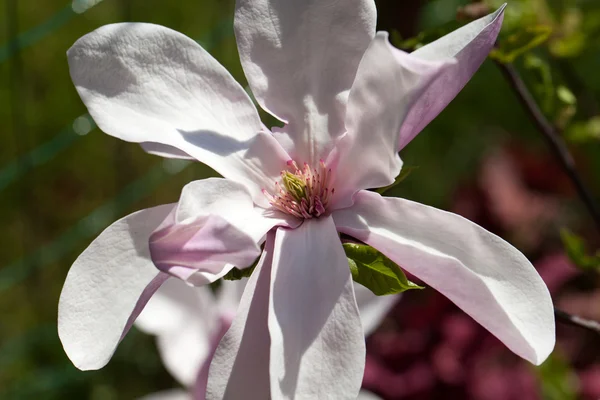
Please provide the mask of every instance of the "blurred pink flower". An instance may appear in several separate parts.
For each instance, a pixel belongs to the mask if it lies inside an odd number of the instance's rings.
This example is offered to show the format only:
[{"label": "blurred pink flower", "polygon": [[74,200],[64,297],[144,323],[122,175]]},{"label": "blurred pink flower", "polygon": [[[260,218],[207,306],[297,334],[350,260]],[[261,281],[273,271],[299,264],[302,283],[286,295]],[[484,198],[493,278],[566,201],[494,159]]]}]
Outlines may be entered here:
[{"label": "blurred pink flower", "polygon": [[506,151],[498,150],[492,154],[488,156],[483,164],[480,176],[480,185],[487,197],[490,210],[505,230],[512,233],[518,241],[529,248],[533,247],[539,243],[547,227],[558,218],[559,202],[550,196],[541,195],[527,187],[514,162]]}]

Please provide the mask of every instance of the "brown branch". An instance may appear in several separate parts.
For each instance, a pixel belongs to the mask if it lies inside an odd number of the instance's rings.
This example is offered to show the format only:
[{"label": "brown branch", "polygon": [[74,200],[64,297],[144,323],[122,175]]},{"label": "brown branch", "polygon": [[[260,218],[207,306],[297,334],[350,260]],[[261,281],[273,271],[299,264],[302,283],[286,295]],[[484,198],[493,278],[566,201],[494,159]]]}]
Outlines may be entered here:
[{"label": "brown branch", "polygon": [[538,129],[542,134],[555,155],[559,160],[564,171],[569,177],[576,189],[579,196],[585,205],[593,220],[600,232],[600,211],[591,193],[584,183],[575,167],[575,163],[566,145],[553,125],[549,122],[540,109],[515,68],[512,64],[496,61],[496,63],[507,80],[523,106]]},{"label": "brown branch", "polygon": [[556,320],[561,322],[565,324],[571,325],[589,330],[594,332],[600,335],[600,323],[592,320],[585,319],[575,315],[572,315],[566,312],[556,308],[554,310]]}]

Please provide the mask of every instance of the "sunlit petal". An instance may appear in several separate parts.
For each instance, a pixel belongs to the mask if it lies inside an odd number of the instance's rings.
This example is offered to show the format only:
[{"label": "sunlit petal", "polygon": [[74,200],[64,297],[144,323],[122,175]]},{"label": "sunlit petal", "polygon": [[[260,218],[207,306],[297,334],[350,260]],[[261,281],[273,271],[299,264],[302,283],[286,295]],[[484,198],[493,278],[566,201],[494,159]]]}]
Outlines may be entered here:
[{"label": "sunlit petal", "polygon": [[348,262],[332,219],[327,217],[314,220],[306,220],[298,229],[290,230],[281,228],[277,229],[271,276],[271,296],[269,300],[269,330],[271,339],[270,362],[271,396],[278,399],[311,398],[355,398],[359,391],[364,368],[365,352],[364,336],[356,303]]},{"label": "sunlit petal", "polygon": [[236,38],[243,67],[255,97],[264,109],[288,124],[280,134],[284,141],[292,141],[294,145],[292,157],[299,163],[307,162],[314,165],[331,150],[332,140],[344,132],[344,122],[347,93],[354,79],[359,61],[375,33],[376,12],[374,0],[302,0],[238,0],[236,4],[235,19]]},{"label": "sunlit petal", "polygon": [[103,231],[78,258],[70,269],[61,293],[58,312],[58,332],[65,351],[75,366],[83,370],[99,369],[108,362],[120,341],[152,295],[168,277],[154,266],[150,258],[148,242],[149,236],[173,209],[175,205],[164,205],[134,213],[116,222]]},{"label": "sunlit petal", "polygon": [[502,24],[505,5],[495,12],[471,23],[413,52],[410,56],[429,61],[439,61],[454,59],[456,64],[442,73],[413,106],[402,126],[398,144],[398,151],[406,145],[445,108],[464,87],[481,65],[494,45]]},{"label": "sunlit petal", "polygon": [[355,197],[355,203],[351,208],[334,212],[336,227],[342,232],[352,236],[376,248],[405,269],[446,296],[503,342],[515,353],[537,365],[544,361],[555,345],[555,332],[553,306],[547,287],[526,257],[507,242],[460,216],[400,198],[385,198],[373,192],[361,191]]},{"label": "sunlit petal", "polygon": [[168,147],[153,146],[158,152],[168,156],[170,147],[178,149],[180,155],[189,155],[208,165],[226,177],[244,183],[258,199],[260,189],[273,183],[289,157],[270,134],[262,133],[262,126],[256,109],[245,91],[217,61],[193,40],[173,30],[153,24],[135,23],[122,23],[104,26],[78,40],[68,52],[71,77],[81,97],[98,126],[106,133],[127,141],[140,143],[149,142]]}]

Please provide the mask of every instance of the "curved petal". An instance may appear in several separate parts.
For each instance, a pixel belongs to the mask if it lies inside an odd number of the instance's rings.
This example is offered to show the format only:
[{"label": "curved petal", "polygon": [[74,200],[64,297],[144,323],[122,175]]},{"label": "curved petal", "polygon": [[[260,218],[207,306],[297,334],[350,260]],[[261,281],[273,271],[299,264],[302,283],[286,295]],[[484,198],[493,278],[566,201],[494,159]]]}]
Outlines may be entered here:
[{"label": "curved petal", "polygon": [[335,207],[346,207],[351,205],[352,195],[359,190],[386,186],[394,182],[394,178],[400,173],[402,163],[397,153],[398,132],[411,106],[417,102],[433,81],[455,64],[452,59],[441,61],[429,61],[421,60],[393,47],[389,42],[387,33],[379,32],[370,45],[359,65],[355,80],[350,91],[345,119],[347,132],[339,141],[327,164],[332,166],[333,177],[336,194],[334,198]]},{"label": "curved petal", "polygon": [[77,259],[69,271],[60,296],[58,312],[58,333],[66,353],[76,367],[83,370],[99,369],[109,361],[118,344],[148,300],[168,276],[156,269],[151,260],[148,245],[148,240],[151,233],[167,216],[175,205],[163,205],[134,213],[119,220],[102,232]]},{"label": "curved petal", "polygon": [[365,341],[346,257],[334,224],[331,217],[305,221],[299,228],[292,230],[281,228],[277,230],[271,275],[271,295],[269,301],[269,330],[271,338],[270,363],[271,397],[277,399],[305,398],[310,399],[332,398],[353,399],[358,395],[363,375],[365,359]]},{"label": "curved petal", "polygon": [[273,234],[269,234],[259,263],[249,279],[245,289],[235,318],[230,328],[224,336],[217,349],[210,367],[206,396],[207,400],[236,399],[243,399],[248,397],[248,390],[252,389],[252,397],[258,399],[266,399],[271,398],[269,384],[269,367],[270,339],[268,327],[268,315],[271,273],[274,239]]},{"label": "curved petal", "polygon": [[358,64],[375,33],[376,12],[374,0],[303,0],[237,0],[234,23],[240,57],[248,81],[257,100],[264,109],[289,125],[278,135],[283,135],[294,142],[295,152],[291,155],[301,166],[305,161],[316,167],[320,158],[325,159],[333,144],[332,140],[344,132],[344,118],[347,93],[354,79]]},{"label": "curved petal", "polygon": [[173,30],[156,25],[139,23],[121,23],[104,26],[81,38],[68,50],[68,56],[71,76],[79,94],[98,126],[106,133],[130,142],[152,142],[173,147],[205,163],[224,176],[243,183],[258,194],[260,188],[269,187],[283,169],[289,157],[270,134],[261,133],[262,127],[257,111],[244,90],[222,66],[193,40]]},{"label": "curved petal", "polygon": [[151,236],[150,247],[152,258],[157,267],[162,270],[198,286],[215,281],[224,275],[235,265],[242,268],[250,265],[260,254],[257,244],[261,244],[267,232],[277,225],[294,226],[299,223],[296,219],[279,213],[265,214],[265,210],[255,206],[249,193],[243,185],[226,179],[211,178],[204,180],[192,182],[184,187],[172,221],[167,221]]},{"label": "curved petal", "polygon": [[396,295],[378,296],[374,294],[368,289],[360,284],[354,283],[354,289],[356,301],[359,309],[361,321],[363,327],[364,335],[368,336],[379,326],[386,315],[393,307],[396,303],[401,298],[401,294]]},{"label": "curved petal", "polygon": [[361,191],[355,197],[355,203],[351,208],[334,212],[333,216],[338,230],[354,237],[376,248],[405,269],[446,296],[503,342],[513,352],[537,365],[544,361],[553,349],[555,341],[555,328],[552,302],[547,288],[534,268],[524,255],[504,240],[460,216],[399,198],[385,198],[373,192]]},{"label": "curved petal", "polygon": [[204,331],[202,322],[197,318],[192,320],[187,324],[183,325],[181,329],[168,336],[164,335],[157,337],[157,346],[163,362],[169,373],[185,386],[189,388],[193,388],[197,379],[198,374],[204,367],[209,365],[214,350],[223,333],[215,340],[214,336],[220,332],[220,326],[219,321],[212,321],[217,324],[216,331],[212,331],[210,337],[198,336],[199,333]]},{"label": "curved petal", "polygon": [[220,322],[220,315],[216,305],[215,298],[210,289],[206,287],[195,288],[178,279],[173,279],[166,281],[150,300],[135,322],[136,327],[149,334],[156,335],[159,352],[164,365],[171,375],[186,387],[192,387],[195,383],[198,372],[204,363],[210,361],[208,357],[212,354],[211,341],[214,332],[219,330]]},{"label": "curved petal", "polygon": [[176,212],[176,222],[181,223],[199,216],[208,215],[217,215],[222,217],[230,223],[250,236],[258,243],[262,243],[267,232],[276,225],[295,227],[300,223],[297,219],[276,211],[267,212],[260,207],[256,207],[248,191],[243,185],[229,180],[217,178],[209,178],[203,180],[193,181],[184,187],[180,196]]},{"label": "curved petal", "polygon": [[405,146],[446,107],[463,88],[479,68],[494,45],[502,24],[505,4],[495,12],[471,23],[415,51],[410,55],[423,60],[436,61],[448,59],[455,59],[457,63],[438,77],[436,80],[413,106],[401,127],[398,147],[399,151]]},{"label": "curved petal", "polygon": [[171,225],[156,231],[151,235],[149,243],[152,260],[158,269],[182,279],[187,280],[197,272],[201,272],[207,279],[207,284],[219,278],[227,264],[237,265],[241,267],[248,267],[260,254],[260,249],[254,239],[218,215],[198,216],[191,221],[183,223]]}]

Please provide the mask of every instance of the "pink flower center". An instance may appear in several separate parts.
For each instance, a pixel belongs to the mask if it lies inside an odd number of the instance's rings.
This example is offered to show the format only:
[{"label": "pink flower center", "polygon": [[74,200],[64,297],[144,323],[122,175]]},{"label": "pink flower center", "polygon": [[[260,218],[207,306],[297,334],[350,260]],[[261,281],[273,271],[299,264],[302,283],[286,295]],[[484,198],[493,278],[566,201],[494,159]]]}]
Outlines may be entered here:
[{"label": "pink flower center", "polygon": [[288,163],[288,169],[281,172],[282,182],[276,182],[276,192],[272,195],[263,188],[263,192],[268,199],[271,205],[278,210],[296,217],[306,219],[319,217],[325,213],[334,193],[334,189],[329,187],[329,179],[331,175],[331,169],[327,169],[325,163],[321,160],[318,168],[311,168],[306,162],[301,170],[294,161],[290,160]]}]

